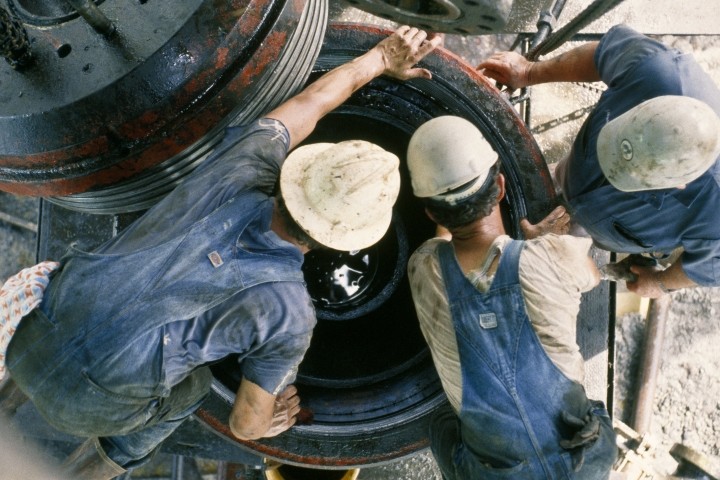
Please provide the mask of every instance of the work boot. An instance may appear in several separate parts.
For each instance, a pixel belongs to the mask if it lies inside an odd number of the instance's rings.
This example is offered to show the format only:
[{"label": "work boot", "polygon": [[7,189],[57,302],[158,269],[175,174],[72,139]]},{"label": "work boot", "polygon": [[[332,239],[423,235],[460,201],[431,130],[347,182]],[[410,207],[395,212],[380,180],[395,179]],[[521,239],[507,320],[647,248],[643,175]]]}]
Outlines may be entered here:
[{"label": "work boot", "polygon": [[108,457],[101,447],[97,438],[90,438],[82,444],[67,458],[62,467],[63,472],[67,478],[75,480],[110,480],[126,472],[126,470],[118,465]]},{"label": "work boot", "polygon": [[28,397],[19,389],[14,381],[9,377],[7,377],[0,382],[0,413],[10,419],[15,413],[18,408],[28,400]]}]

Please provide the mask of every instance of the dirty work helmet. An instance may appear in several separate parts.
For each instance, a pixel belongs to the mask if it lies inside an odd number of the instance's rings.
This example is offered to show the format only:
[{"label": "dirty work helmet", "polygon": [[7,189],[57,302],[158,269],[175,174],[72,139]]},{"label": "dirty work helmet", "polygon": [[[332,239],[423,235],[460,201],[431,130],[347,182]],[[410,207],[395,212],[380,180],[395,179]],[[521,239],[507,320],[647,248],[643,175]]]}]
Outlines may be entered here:
[{"label": "dirty work helmet", "polygon": [[453,205],[471,196],[483,187],[487,179],[490,168],[496,163],[498,156],[477,127],[467,120],[456,116],[441,116],[432,119],[420,126],[412,136],[408,146],[407,161],[410,173],[413,191],[416,197],[433,199]]},{"label": "dirty work helmet", "polygon": [[611,184],[621,191],[634,191],[673,188],[686,184],[696,179],[709,169],[720,153],[720,119],[708,105],[694,98],[679,96],[660,96],[644,102],[612,120],[601,129],[597,143],[597,153],[600,167]]},{"label": "dirty work helmet", "polygon": [[280,178],[280,188],[289,213],[301,228],[315,240],[328,247],[343,251],[351,251],[369,247],[381,239],[390,225],[393,206],[399,193],[400,181],[398,157],[376,145],[362,140],[353,140],[336,143],[319,143],[302,146],[290,153],[282,168]]}]

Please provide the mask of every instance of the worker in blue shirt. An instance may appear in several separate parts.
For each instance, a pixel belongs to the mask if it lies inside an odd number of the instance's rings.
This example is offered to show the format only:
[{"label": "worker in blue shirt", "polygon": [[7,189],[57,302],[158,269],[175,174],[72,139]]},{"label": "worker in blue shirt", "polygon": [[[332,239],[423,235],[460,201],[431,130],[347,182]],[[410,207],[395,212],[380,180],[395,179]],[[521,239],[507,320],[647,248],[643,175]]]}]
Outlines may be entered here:
[{"label": "worker in blue shirt", "polygon": [[585,229],[599,247],[611,251],[634,254],[650,254],[655,258],[667,258],[667,269],[636,265],[630,268],[635,277],[627,283],[628,289],[642,296],[656,298],[672,290],[690,287],[720,285],[720,211],[716,206],[720,204],[720,89],[690,55],[678,51],[622,25],[611,28],[598,42],[588,43],[548,60],[531,62],[515,52],[496,53],[477,67],[488,76],[512,88],[557,81],[602,81],[608,86],[578,134],[568,158],[557,165],[555,177],[575,222]]},{"label": "worker in blue shirt", "polygon": [[[211,376],[206,364],[238,353],[242,377],[229,420],[230,431],[241,440],[275,436],[293,426],[300,406],[296,388],[291,384],[308,345],[316,319],[301,269],[303,254],[313,248],[327,247],[339,250],[356,250],[375,244],[388,229],[399,188],[398,157],[363,140],[298,146],[314,129],[317,121],[374,78],[385,74],[401,80],[432,76],[428,70],[412,66],[439,45],[440,38],[429,39],[424,31],[403,26],[363,55],[325,74],[303,91],[250,125],[229,128],[219,146],[183,183],[119,235],[90,253],[74,247],[55,267],[40,304],[21,320],[3,356],[12,379],[50,424],[64,432],[88,438],[64,464],[68,479],[110,479],[148,460],[161,444],[200,404],[209,391]],[[280,193],[274,192],[279,177]]]}]

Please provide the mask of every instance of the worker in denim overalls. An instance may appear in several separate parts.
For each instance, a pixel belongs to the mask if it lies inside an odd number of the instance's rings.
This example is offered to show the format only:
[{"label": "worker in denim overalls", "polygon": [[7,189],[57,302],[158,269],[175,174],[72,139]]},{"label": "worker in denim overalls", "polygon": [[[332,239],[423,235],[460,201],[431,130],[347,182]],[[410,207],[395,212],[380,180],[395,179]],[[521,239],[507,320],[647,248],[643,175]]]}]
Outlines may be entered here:
[{"label": "worker in denim overalls", "polygon": [[[574,325],[581,294],[599,282],[597,270],[587,255],[589,240],[551,233],[523,242],[506,236],[498,203],[504,194],[504,177],[499,172],[496,154],[474,125],[458,117],[438,117],[421,126],[410,141],[407,158],[415,195],[421,198],[430,217],[447,230],[419,247],[409,262],[410,282],[421,326],[452,407],[440,411],[431,424],[431,447],[445,480],[607,479],[617,454],[612,424],[602,402],[588,400],[581,382],[582,361],[575,340]],[[567,225],[560,216],[537,227],[561,232]]]},{"label": "worker in denim overalls", "polygon": [[[441,42],[412,27],[401,27],[365,54],[327,73],[297,95],[250,125],[229,128],[221,144],[183,183],[119,235],[90,253],[74,247],[61,261],[50,280],[41,303],[20,321],[7,347],[7,367],[16,385],[26,394],[49,423],[64,432],[90,438],[66,460],[65,473],[72,479],[110,479],[148,460],[154,451],[200,404],[208,392],[211,379],[207,364],[237,353],[243,375],[229,419],[230,430],[241,440],[275,436],[294,425],[300,402],[291,383],[309,343],[316,317],[302,277],[303,252],[322,246],[340,250],[359,250],[380,240],[390,224],[400,181],[397,156],[363,140],[305,145],[291,151],[311,133],[318,120],[346,100],[355,91],[382,73],[400,79],[432,76],[428,70],[412,67]],[[273,191],[279,177],[280,195]]]}]

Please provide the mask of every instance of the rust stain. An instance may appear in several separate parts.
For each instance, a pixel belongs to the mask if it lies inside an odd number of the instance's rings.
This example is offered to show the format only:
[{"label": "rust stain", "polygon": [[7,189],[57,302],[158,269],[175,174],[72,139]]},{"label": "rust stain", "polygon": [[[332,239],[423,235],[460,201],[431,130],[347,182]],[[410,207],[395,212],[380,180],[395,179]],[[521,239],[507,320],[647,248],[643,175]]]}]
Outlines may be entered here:
[{"label": "rust stain", "polygon": [[60,149],[33,154],[18,156],[10,155],[0,156],[0,165],[6,168],[17,169],[23,169],[29,166],[40,166],[50,168],[63,168],[72,164],[72,160],[79,158],[84,158],[96,156],[100,156],[108,152],[109,148],[109,143],[107,137],[101,136],[81,144],[71,145]]},{"label": "rust stain", "polygon": [[215,66],[217,70],[224,68],[228,63],[229,49],[226,47],[219,47],[216,53]]},{"label": "rust stain", "polygon": [[262,46],[242,71],[240,77],[244,84],[250,84],[254,80],[259,78],[263,73],[267,71],[267,66],[277,60],[277,55],[287,43],[287,32],[275,32],[267,36]]},{"label": "rust stain", "polygon": [[429,447],[429,440],[425,439],[412,443],[403,445],[399,448],[389,450],[383,454],[375,456],[336,456],[332,457],[301,455],[257,441],[246,441],[237,439],[232,433],[226,423],[221,421],[205,409],[201,408],[196,411],[196,415],[205,423],[217,432],[225,436],[230,440],[241,444],[260,454],[305,465],[347,467],[352,467],[360,465],[366,465],[388,461],[399,458]]}]

